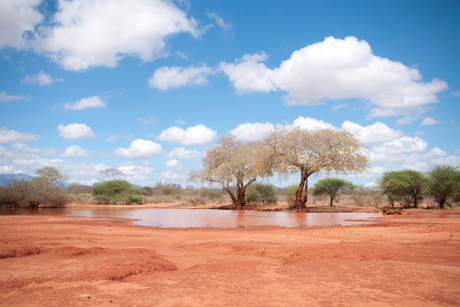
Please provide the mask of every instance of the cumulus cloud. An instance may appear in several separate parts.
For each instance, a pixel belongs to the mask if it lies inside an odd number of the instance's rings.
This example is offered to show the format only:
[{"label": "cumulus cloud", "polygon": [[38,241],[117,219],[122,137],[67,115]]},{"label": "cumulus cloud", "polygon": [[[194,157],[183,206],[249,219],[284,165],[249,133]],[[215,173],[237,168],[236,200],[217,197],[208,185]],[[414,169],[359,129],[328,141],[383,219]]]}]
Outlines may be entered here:
[{"label": "cumulus cloud", "polygon": [[[188,18],[185,12],[176,7],[172,1],[150,0],[142,0],[122,1],[118,0],[74,1],[58,0],[58,9],[53,17],[51,26],[41,26],[35,35],[35,39],[31,44],[39,52],[43,53],[59,64],[65,69],[80,71],[95,66],[115,67],[120,59],[127,56],[138,57],[144,61],[150,61],[167,54],[166,45],[167,38],[177,33],[188,33],[197,38],[201,33],[196,21],[192,18]],[[15,23],[17,28],[21,24]]]},{"label": "cumulus cloud", "polygon": [[15,95],[7,95],[5,91],[1,91],[3,92],[0,92],[0,101],[3,102],[8,102],[16,100],[25,100],[26,98],[25,96]]},{"label": "cumulus cloud", "polygon": [[275,130],[275,126],[271,123],[247,123],[239,125],[234,129],[229,132],[237,137],[237,139],[244,141],[252,141],[261,139],[265,137]]},{"label": "cumulus cloud", "polygon": [[61,82],[65,80],[63,78],[53,79],[50,75],[45,73],[41,70],[38,74],[34,75],[26,75],[21,81],[21,83],[26,84],[34,84],[42,86],[48,86],[56,82]]},{"label": "cumulus cloud", "polygon": [[20,143],[16,143],[11,145],[11,148],[15,150],[14,151],[18,152],[22,152],[31,153],[42,157],[49,156],[56,156],[60,154],[59,150],[55,149],[42,149],[34,147],[31,147],[25,144]]},{"label": "cumulus cloud", "polygon": [[67,103],[64,105],[65,109],[70,110],[84,110],[90,108],[105,108],[107,104],[107,103],[103,101],[97,96],[93,96],[93,97],[84,98],[74,103]]},{"label": "cumulus cloud", "polygon": [[346,130],[354,134],[358,140],[366,146],[374,145],[384,143],[398,139],[404,136],[404,133],[400,130],[396,130],[392,129],[383,123],[377,122],[372,125],[367,126],[363,127],[358,124],[348,121],[345,121],[342,125],[342,129]]},{"label": "cumulus cloud", "polygon": [[163,67],[156,70],[153,75],[148,81],[150,88],[154,87],[163,90],[167,90],[173,88],[179,88],[185,86],[206,85],[208,82],[207,76],[213,73],[213,69],[206,66],[202,66],[200,67],[191,67],[187,68],[175,67]]},{"label": "cumulus cloud", "polygon": [[131,134],[122,136],[115,135],[111,135],[108,137],[106,139],[107,142],[114,142],[120,139],[130,141],[133,139],[133,135]]},{"label": "cumulus cloud", "polygon": [[242,59],[238,60],[234,63],[226,63],[224,62],[220,63],[220,68],[229,78],[237,93],[240,94],[244,94],[254,92],[265,92],[276,91],[277,89],[274,83],[275,72],[267,67],[263,62],[269,58],[265,53],[261,52],[261,53],[252,55],[248,54],[244,55]]},{"label": "cumulus cloud", "polygon": [[154,117],[149,117],[151,118],[138,118],[138,122],[145,125],[152,125],[156,123],[157,121],[158,120]]},{"label": "cumulus cloud", "polygon": [[62,155],[65,157],[87,157],[91,156],[92,153],[89,151],[83,148],[82,148],[78,145],[74,145],[67,147],[64,154]]},{"label": "cumulus cloud", "polygon": [[372,152],[378,154],[385,154],[389,155],[394,154],[408,153],[421,152],[425,151],[427,149],[428,143],[424,140],[419,137],[402,137],[402,138],[374,146],[372,149]]},{"label": "cumulus cloud", "polygon": [[166,168],[167,167],[176,168],[181,167],[181,163],[178,160],[174,159],[172,160],[170,160],[165,163]]},{"label": "cumulus cloud", "polygon": [[27,33],[33,31],[36,25],[42,22],[43,16],[35,8],[40,4],[42,0],[2,0],[0,3],[0,49],[6,47],[10,47],[19,49],[24,48],[26,44],[25,37]]},{"label": "cumulus cloud", "polygon": [[162,146],[149,140],[137,139],[130,144],[129,148],[118,148],[114,153],[115,156],[124,157],[134,159],[150,159],[153,155],[158,154],[162,152]]},{"label": "cumulus cloud", "polygon": [[[360,98],[371,104],[370,117],[404,116],[404,123],[417,119],[428,110],[429,104],[438,102],[437,94],[449,88],[445,81],[435,79],[430,82],[424,82],[418,70],[394,61],[374,55],[370,46],[366,41],[351,37],[343,39],[338,39],[329,36],[325,40],[293,52],[290,58],[282,62],[278,68],[270,69],[263,63],[268,57],[263,53],[251,55],[245,55],[242,59],[230,64],[226,63],[220,64],[222,70],[229,78],[239,95],[250,92],[265,92],[280,90],[287,92],[285,98],[287,105],[316,105],[321,104],[326,100],[335,100],[355,98]],[[418,116],[414,117],[415,112]]]},{"label": "cumulus cloud", "polygon": [[167,154],[168,159],[169,158],[173,158],[176,157],[180,159],[189,159],[198,158],[202,156],[203,154],[200,152],[196,150],[187,150],[183,147],[177,147],[179,148],[175,148]]},{"label": "cumulus cloud", "polygon": [[307,130],[331,129],[338,129],[329,123],[327,123],[321,120],[317,120],[313,118],[304,117],[300,116],[294,121],[292,126],[300,127],[301,128]]},{"label": "cumulus cloud", "polygon": [[430,117],[426,117],[426,119],[425,117],[421,123],[421,126],[430,125],[434,125],[439,123],[443,123],[440,121]]},{"label": "cumulus cloud", "polygon": [[92,138],[96,137],[96,136],[90,127],[85,124],[73,123],[65,126],[61,124],[61,125],[58,126],[58,131],[60,136],[61,136],[67,140],[75,140],[85,138]]},{"label": "cumulus cloud", "polygon": [[161,132],[157,139],[186,146],[191,145],[200,145],[208,143],[215,139],[217,135],[217,132],[201,124],[185,129],[175,126],[169,128]]},{"label": "cumulus cloud", "polygon": [[169,170],[165,172],[160,173],[162,174],[160,175],[165,178],[170,179],[176,180],[181,178],[182,176],[170,170]]},{"label": "cumulus cloud", "polygon": [[3,127],[1,128],[0,129],[0,143],[19,143],[38,140],[42,137],[40,136],[35,134],[29,133],[23,133],[12,130],[8,130],[7,128]]}]

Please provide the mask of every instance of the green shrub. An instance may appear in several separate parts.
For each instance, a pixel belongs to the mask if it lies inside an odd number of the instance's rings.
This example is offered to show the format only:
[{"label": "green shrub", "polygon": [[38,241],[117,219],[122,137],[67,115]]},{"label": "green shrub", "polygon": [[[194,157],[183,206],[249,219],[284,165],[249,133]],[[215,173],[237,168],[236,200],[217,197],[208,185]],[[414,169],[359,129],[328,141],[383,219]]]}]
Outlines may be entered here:
[{"label": "green shrub", "polygon": [[199,193],[200,198],[204,201],[206,202],[206,200],[212,203],[221,203],[225,195],[224,193],[226,193],[224,191],[216,189],[212,189],[202,188]]},{"label": "green shrub", "polygon": [[122,202],[133,203],[142,203],[142,196],[138,194],[138,190],[133,188],[129,182],[121,180],[115,180],[111,181],[108,181],[93,188],[91,192],[97,202],[105,204],[113,204]]},{"label": "green shrub", "polygon": [[296,200],[296,192],[298,188],[298,185],[294,184],[289,186],[288,186],[284,189],[284,193],[286,200],[289,204],[294,204]]},{"label": "green shrub", "polygon": [[262,197],[259,191],[255,189],[250,189],[246,192],[245,196],[246,202],[251,203],[257,203],[261,201]]},{"label": "green shrub", "polygon": [[278,192],[277,188],[270,184],[256,183],[248,188],[246,195],[246,201],[250,203],[260,203],[263,205],[271,204],[275,204],[278,200]]}]

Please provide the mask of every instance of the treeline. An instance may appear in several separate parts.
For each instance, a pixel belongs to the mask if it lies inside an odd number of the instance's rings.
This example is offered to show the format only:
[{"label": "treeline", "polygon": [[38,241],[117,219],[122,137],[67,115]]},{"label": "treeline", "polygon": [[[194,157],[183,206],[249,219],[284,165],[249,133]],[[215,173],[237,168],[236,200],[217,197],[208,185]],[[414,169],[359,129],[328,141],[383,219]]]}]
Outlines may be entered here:
[{"label": "treeline", "polygon": [[[70,203],[113,205],[156,204],[161,203],[175,203],[179,206],[185,206],[228,203],[229,199],[227,193],[221,189],[183,187],[179,184],[167,183],[157,183],[154,187],[134,188],[128,181],[113,179],[93,187],[80,185],[72,185],[64,189],[57,186],[57,182],[66,178],[53,168],[47,168],[36,171],[39,176],[31,181],[12,181],[8,185],[0,187],[0,206],[19,207],[63,207]],[[363,207],[382,207],[387,206],[403,208],[418,207],[423,202],[431,207],[438,207],[442,209],[449,207],[457,207],[460,200],[460,171],[455,167],[447,165],[438,165],[426,173],[408,170],[386,172],[379,180],[376,188],[357,187],[345,179],[329,178],[318,180],[312,188],[308,191],[311,196],[308,202],[308,206],[321,206],[328,205],[332,206],[340,202],[342,206]],[[269,184],[260,183],[256,182],[248,187],[245,197],[246,203],[255,204],[261,206],[282,203],[289,206],[295,203],[299,185],[292,185],[282,189]],[[230,187],[234,192],[238,187]]]}]

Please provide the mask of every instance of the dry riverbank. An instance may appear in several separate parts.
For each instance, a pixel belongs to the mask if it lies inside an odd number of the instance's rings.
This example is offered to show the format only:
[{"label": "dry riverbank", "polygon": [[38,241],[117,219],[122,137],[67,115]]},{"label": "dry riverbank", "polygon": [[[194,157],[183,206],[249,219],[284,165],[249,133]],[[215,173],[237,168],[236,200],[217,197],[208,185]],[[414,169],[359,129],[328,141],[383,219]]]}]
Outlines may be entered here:
[{"label": "dry riverbank", "polygon": [[415,209],[401,215],[386,217],[377,226],[284,229],[277,227],[242,229],[197,228],[191,229],[168,229],[112,224],[104,220],[54,216],[0,216],[0,305],[83,306],[91,305],[132,306],[316,306],[422,306],[457,305],[460,300],[460,220],[458,212],[424,211],[434,215],[419,218]]}]

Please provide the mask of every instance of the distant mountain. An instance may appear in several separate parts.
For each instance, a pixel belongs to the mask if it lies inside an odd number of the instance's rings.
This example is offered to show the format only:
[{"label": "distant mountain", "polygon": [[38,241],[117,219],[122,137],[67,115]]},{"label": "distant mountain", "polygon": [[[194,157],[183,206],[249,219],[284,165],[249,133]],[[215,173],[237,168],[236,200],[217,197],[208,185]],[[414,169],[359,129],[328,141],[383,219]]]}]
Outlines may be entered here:
[{"label": "distant mountain", "polygon": [[[15,180],[19,181],[21,180],[30,181],[32,180],[36,177],[20,173],[22,174],[0,174],[0,186],[8,185],[11,181]],[[66,188],[71,185],[79,185],[81,184],[73,183],[57,182],[57,186],[58,186],[65,189]]]},{"label": "distant mountain", "polygon": [[21,181],[19,180],[31,181],[34,177],[29,175],[23,174],[1,174],[0,177],[0,186],[6,185],[10,183],[12,180],[16,180]]}]

